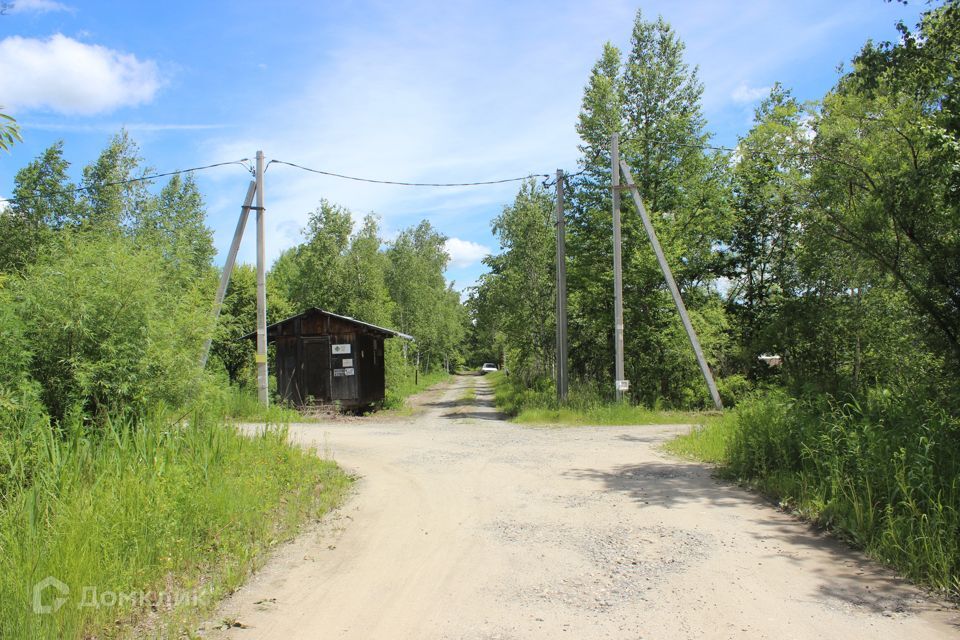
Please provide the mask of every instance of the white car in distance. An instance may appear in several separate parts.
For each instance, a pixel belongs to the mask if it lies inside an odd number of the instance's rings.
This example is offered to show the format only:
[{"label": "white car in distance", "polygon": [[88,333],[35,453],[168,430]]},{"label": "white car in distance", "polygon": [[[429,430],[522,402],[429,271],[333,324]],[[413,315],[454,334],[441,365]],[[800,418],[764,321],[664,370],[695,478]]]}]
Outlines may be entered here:
[{"label": "white car in distance", "polygon": [[487,373],[496,371],[498,370],[497,366],[493,363],[484,363],[480,369],[480,374],[483,375]]}]

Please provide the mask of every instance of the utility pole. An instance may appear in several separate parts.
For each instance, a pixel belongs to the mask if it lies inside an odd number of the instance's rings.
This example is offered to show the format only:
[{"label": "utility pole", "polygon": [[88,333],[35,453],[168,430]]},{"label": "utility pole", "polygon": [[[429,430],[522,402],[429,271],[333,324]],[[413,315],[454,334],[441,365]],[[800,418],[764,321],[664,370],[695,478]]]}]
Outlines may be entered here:
[{"label": "utility pole", "polygon": [[620,167],[618,134],[614,133],[611,137],[612,200],[613,228],[614,287],[615,299],[614,303],[615,327],[615,384],[617,401],[622,401],[624,393],[629,387],[629,382],[625,379],[624,366],[624,334],[622,292],[621,233],[620,204]]},{"label": "utility pole", "polygon": [[257,246],[256,281],[257,287],[256,295],[257,319],[256,358],[258,396],[260,403],[265,407],[269,403],[268,392],[267,338],[266,311],[265,261],[264,242],[264,189],[263,184],[264,162],[263,152],[258,150],[256,154],[256,214],[257,230],[256,236]]},{"label": "utility pole", "polygon": [[567,322],[566,280],[565,257],[565,226],[563,182],[564,178],[562,170],[558,169],[556,173],[556,279],[556,337],[557,359],[557,389],[558,399],[561,403],[566,401],[568,394],[568,355]]},{"label": "utility pole", "polygon": [[[256,182],[251,181],[242,207],[235,232],[221,276],[212,314],[211,332],[216,324],[219,317],[227,288],[233,271],[238,250],[248,218],[249,211],[251,207],[256,189]],[[200,360],[200,368],[202,369],[206,366],[212,342],[212,335],[205,340]]]},{"label": "utility pole", "polygon": [[626,187],[630,189],[635,203],[639,212],[649,240],[653,248],[663,275],[667,283],[703,375],[709,390],[716,409],[722,410],[723,406],[714,380],[694,329],[691,323],[683,301],[651,222],[648,216],[629,168],[625,162],[620,162],[627,183]]}]

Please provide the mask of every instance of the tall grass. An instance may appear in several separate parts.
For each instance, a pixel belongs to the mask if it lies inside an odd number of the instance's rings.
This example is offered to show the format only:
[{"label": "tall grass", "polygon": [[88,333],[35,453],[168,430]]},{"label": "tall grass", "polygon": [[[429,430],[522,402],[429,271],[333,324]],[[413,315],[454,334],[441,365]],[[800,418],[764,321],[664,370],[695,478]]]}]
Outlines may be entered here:
[{"label": "tall grass", "polygon": [[412,367],[397,367],[392,371],[388,370],[387,386],[383,406],[388,409],[403,409],[406,405],[406,398],[441,382],[448,380],[450,376],[446,371],[440,370],[416,374]]},{"label": "tall grass", "polygon": [[518,423],[529,424],[574,425],[612,425],[689,423],[702,424],[718,418],[720,414],[692,411],[676,411],[656,410],[628,403],[614,403],[605,399],[597,387],[580,384],[571,385],[567,402],[561,406],[556,399],[555,387],[551,381],[541,380],[526,384],[501,372],[494,372],[486,376],[493,382],[497,407]]},{"label": "tall grass", "polygon": [[[238,585],[272,545],[293,535],[303,519],[321,514],[338,501],[350,481],[334,464],[287,443],[285,428],[276,426],[246,437],[220,419],[216,407],[196,408],[181,420],[161,410],[139,420],[107,421],[92,431],[81,417],[71,417],[56,431],[41,413],[26,406],[4,413],[0,433],[0,638],[83,638],[121,635],[156,615],[173,638],[192,623],[222,595]],[[49,576],[66,585],[65,602],[52,613],[35,613],[33,586]],[[59,594],[53,586],[41,595],[43,604],[51,605]]]},{"label": "tall grass", "polygon": [[669,443],[669,450],[719,463],[726,474],[756,483],[760,488],[846,538],[909,577],[955,595],[960,595],[960,421],[934,404],[881,388],[866,395],[863,399],[838,402],[827,399],[796,400],[776,391],[742,403],[728,418]]},{"label": "tall grass", "polygon": [[737,426],[737,417],[735,413],[725,413],[720,417],[699,426],[684,435],[667,442],[664,447],[669,452],[679,456],[719,464],[727,463],[727,454],[731,437]]},{"label": "tall grass", "polygon": [[304,416],[294,409],[275,401],[265,407],[260,403],[254,390],[245,388],[225,382],[223,387],[206,393],[206,398],[211,410],[220,415],[236,419],[277,424],[295,422],[304,420]]}]

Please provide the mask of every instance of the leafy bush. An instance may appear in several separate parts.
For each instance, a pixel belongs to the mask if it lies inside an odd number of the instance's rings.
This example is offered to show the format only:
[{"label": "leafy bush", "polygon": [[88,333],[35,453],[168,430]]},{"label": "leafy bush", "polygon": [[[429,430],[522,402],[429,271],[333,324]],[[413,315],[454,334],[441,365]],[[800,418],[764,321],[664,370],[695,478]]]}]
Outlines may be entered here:
[{"label": "leafy bush", "polygon": [[403,344],[398,338],[385,341],[385,398],[383,404],[384,408],[391,409],[399,409],[404,406],[406,398],[450,377],[444,370],[436,370],[425,373],[416,371],[415,366],[411,363],[406,363],[403,356]]},{"label": "leafy bush", "polygon": [[529,384],[519,380],[514,376],[510,376],[502,371],[488,373],[486,377],[490,380],[494,388],[496,407],[509,416],[516,416],[525,409],[550,407],[556,404],[553,384],[549,379],[539,378],[532,380]]},{"label": "leafy bush", "polygon": [[24,326],[20,318],[16,315],[11,294],[4,275],[0,272],[0,405],[2,405],[4,396],[21,387],[26,376],[31,353],[24,337]]},{"label": "leafy bush", "polygon": [[750,394],[754,387],[752,383],[743,374],[735,374],[716,379],[716,382],[722,401],[725,407],[732,407]]},{"label": "leafy bush", "polygon": [[31,389],[21,389],[2,398],[3,402],[0,408],[0,511],[11,497],[24,486],[29,486],[37,469],[44,458],[48,442],[53,436],[48,417]]},{"label": "leafy bush", "polygon": [[115,235],[80,234],[66,241],[62,250],[28,267],[22,279],[14,281],[16,312],[23,326],[24,337],[32,347],[29,369],[34,379],[43,382],[42,398],[52,417],[59,421],[75,408],[95,417],[137,412],[158,402],[180,407],[189,397],[202,374],[197,365],[199,349],[208,326],[209,302],[197,288],[186,287],[165,275],[163,259],[157,252],[138,248],[131,240]]}]

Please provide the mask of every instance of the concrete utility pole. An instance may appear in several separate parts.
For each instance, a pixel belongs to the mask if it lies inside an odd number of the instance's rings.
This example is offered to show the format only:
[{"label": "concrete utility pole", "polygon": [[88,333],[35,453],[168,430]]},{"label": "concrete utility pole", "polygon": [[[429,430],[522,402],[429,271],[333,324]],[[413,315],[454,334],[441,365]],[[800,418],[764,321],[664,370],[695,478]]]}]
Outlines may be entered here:
[{"label": "concrete utility pole", "polygon": [[268,394],[267,338],[264,236],[264,190],[263,183],[264,161],[263,151],[258,150],[256,154],[256,215],[257,231],[256,236],[257,246],[256,281],[257,285],[256,298],[257,315],[256,360],[258,392],[259,402],[266,407],[269,403]]},{"label": "concrete utility pole", "polygon": [[[212,325],[215,326],[219,317],[227,288],[233,271],[238,250],[248,218],[249,211],[251,207],[256,189],[256,182],[251,181],[242,207],[235,232],[221,276],[212,314]],[[205,368],[212,342],[212,334],[204,343],[200,361],[200,369]]]},{"label": "concrete utility pole", "polygon": [[625,162],[620,162],[621,166],[629,188],[639,212],[649,240],[655,252],[660,268],[667,283],[692,347],[716,408],[721,411],[723,406],[714,380],[701,348],[699,341],[690,321],[687,311],[654,229],[648,216],[629,168]]},{"label": "concrete utility pole", "polygon": [[615,351],[615,384],[617,401],[622,401],[624,393],[629,389],[629,382],[625,379],[624,366],[624,333],[622,295],[621,231],[620,208],[620,170],[618,134],[614,133],[611,137],[612,200],[613,222],[614,279]]},{"label": "concrete utility pole", "polygon": [[568,393],[568,356],[566,281],[565,258],[565,226],[563,182],[564,178],[562,170],[558,169],[556,173],[556,298],[556,338],[557,360],[557,388],[558,400],[562,402],[566,401]]}]

